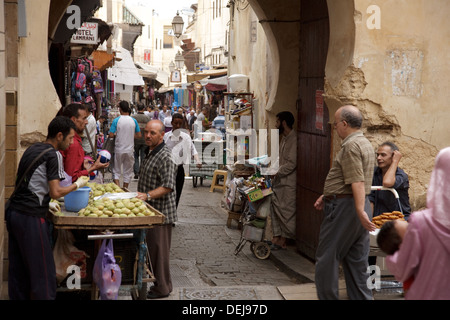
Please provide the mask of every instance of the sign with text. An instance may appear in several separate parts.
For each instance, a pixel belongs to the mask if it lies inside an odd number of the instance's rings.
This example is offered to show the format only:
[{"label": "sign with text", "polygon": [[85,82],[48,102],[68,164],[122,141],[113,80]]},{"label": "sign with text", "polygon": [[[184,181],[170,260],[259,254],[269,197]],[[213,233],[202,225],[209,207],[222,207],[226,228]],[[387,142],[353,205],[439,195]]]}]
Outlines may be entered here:
[{"label": "sign with text", "polygon": [[98,42],[98,23],[90,22],[84,22],[78,30],[73,34],[71,39],[71,43],[92,44],[97,44]]}]

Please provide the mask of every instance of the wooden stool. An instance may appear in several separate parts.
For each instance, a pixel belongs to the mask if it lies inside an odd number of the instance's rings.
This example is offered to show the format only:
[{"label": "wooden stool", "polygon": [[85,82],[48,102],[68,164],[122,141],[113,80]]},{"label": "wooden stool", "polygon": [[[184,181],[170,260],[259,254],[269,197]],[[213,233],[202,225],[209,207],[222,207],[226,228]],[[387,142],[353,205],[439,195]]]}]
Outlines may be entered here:
[{"label": "wooden stool", "polygon": [[[210,192],[213,192],[216,188],[220,189],[224,192],[226,190],[226,186],[225,184],[227,180],[227,171],[225,170],[215,170],[213,175],[212,182],[210,189]],[[224,177],[224,181],[223,185],[218,184],[217,181],[219,176],[223,176]]]}]

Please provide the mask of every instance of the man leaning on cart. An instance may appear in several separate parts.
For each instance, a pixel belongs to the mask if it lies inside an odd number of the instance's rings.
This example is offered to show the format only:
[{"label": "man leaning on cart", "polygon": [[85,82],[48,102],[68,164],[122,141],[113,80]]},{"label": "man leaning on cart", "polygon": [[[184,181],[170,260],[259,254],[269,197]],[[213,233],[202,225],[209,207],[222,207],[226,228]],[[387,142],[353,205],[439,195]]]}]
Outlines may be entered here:
[{"label": "man leaning on cart", "polygon": [[173,289],[172,284],[169,266],[169,260],[172,230],[173,224],[177,220],[176,207],[176,180],[177,166],[173,161],[171,152],[164,142],[164,137],[165,129],[163,123],[159,120],[151,120],[146,125],[144,131],[145,144],[150,148],[142,162],[139,176],[137,189],[138,193],[137,198],[147,201],[150,205],[165,215],[165,222],[161,225],[156,225],[152,228],[147,230],[146,236],[150,257],[155,278],[155,284],[147,294],[147,298],[151,299],[167,297]]}]

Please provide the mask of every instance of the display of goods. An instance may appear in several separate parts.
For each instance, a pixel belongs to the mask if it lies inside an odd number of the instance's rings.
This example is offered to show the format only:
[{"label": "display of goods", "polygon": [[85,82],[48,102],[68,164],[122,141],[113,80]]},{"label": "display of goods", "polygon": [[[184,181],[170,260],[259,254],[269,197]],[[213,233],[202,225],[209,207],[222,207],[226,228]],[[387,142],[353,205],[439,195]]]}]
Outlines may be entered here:
[{"label": "display of goods", "polygon": [[116,218],[142,217],[149,216],[153,216],[157,214],[150,208],[141,200],[135,197],[127,199],[113,199],[106,197],[97,200],[91,199],[86,207],[82,209],[78,212],[78,216],[85,217],[98,217],[105,218],[109,217]]},{"label": "display of goods", "polygon": [[405,221],[404,216],[401,212],[397,211],[392,211],[394,212],[384,213],[373,218],[372,221],[376,226],[377,228],[381,228],[381,227],[385,222],[395,220],[401,220]]},{"label": "display of goods", "polygon": [[113,182],[105,184],[101,184],[94,182],[88,182],[86,186],[91,188],[91,194],[90,196],[91,198],[100,196],[106,193],[120,193],[125,191]]}]

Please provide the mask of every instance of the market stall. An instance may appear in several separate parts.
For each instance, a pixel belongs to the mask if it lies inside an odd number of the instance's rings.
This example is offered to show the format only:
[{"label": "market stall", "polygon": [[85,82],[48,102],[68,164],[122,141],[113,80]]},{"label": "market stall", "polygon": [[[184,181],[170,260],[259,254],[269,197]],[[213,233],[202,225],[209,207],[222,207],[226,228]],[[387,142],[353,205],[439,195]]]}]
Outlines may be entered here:
[{"label": "market stall", "polygon": [[[56,212],[51,211],[51,219],[58,237],[65,235],[68,230],[74,233],[75,241],[71,244],[78,254],[85,253],[80,264],[84,264],[81,282],[82,286],[81,290],[91,290],[91,299],[98,299],[98,289],[92,278],[93,267],[102,241],[106,239],[114,239],[114,256],[121,271],[121,285],[132,285],[131,294],[133,299],[146,299],[147,283],[154,281],[151,264],[148,253],[145,234],[147,229],[164,222],[165,216],[147,203],[136,198],[137,194],[114,186],[113,182],[103,185],[95,183],[88,183],[88,187],[84,187],[88,193],[88,199],[80,197],[73,200],[71,193],[59,201],[60,210]],[[62,281],[58,290],[67,290]],[[55,255],[55,263],[61,259]]]}]

